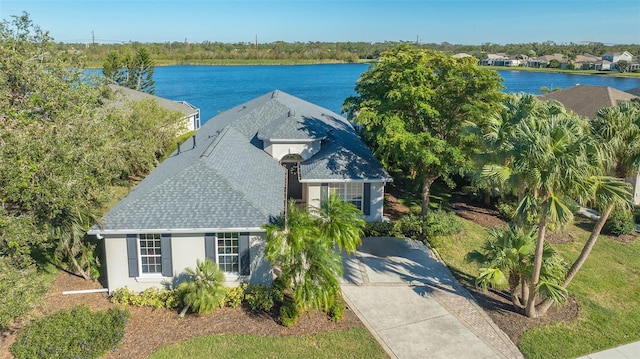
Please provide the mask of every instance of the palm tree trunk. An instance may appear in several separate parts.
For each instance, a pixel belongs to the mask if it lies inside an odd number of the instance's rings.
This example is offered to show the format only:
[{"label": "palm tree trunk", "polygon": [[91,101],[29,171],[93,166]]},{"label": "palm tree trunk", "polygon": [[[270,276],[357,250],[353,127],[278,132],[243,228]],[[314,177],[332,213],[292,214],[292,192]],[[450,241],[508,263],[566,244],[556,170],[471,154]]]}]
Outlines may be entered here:
[{"label": "palm tree trunk", "polygon": [[534,318],[537,317],[536,307],[535,303],[537,294],[536,287],[539,282],[542,265],[542,261],[546,228],[546,221],[547,219],[546,214],[542,214],[539,225],[534,261],[533,272],[529,287],[529,294],[526,305],[525,311],[525,315],[530,318]]},{"label": "palm tree trunk", "polygon": [[69,255],[70,258],[77,274],[81,275],[85,280],[89,280],[90,278],[87,274],[82,268],[79,264],[74,256]]},{"label": "palm tree trunk", "polygon": [[[578,258],[574,262],[568,272],[561,286],[566,289],[587,259],[599,236],[605,224],[613,209],[613,204],[610,204],[600,216],[593,229]],[[538,305],[538,312],[544,315],[550,307],[553,301],[546,299]]]}]

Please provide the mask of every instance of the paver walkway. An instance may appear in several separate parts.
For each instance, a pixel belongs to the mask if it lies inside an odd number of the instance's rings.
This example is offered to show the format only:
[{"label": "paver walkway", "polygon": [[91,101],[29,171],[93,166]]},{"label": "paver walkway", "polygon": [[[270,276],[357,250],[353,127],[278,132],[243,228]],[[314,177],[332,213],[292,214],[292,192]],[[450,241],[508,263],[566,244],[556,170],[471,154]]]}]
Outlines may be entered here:
[{"label": "paver walkway", "polygon": [[433,257],[428,247],[419,242],[395,238],[365,238],[357,254],[344,258],[345,272],[342,284],[343,294],[349,305],[378,340],[392,358],[524,358],[505,333],[501,331],[477,304],[471,295],[458,283],[445,265]]}]

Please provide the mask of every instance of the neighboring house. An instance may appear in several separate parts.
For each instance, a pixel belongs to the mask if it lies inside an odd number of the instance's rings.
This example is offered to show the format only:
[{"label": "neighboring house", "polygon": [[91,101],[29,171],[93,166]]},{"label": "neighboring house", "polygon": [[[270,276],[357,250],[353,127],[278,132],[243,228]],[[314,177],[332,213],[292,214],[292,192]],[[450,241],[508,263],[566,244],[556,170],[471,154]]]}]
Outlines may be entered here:
[{"label": "neighboring house", "polygon": [[178,112],[182,114],[186,130],[185,132],[188,132],[196,130],[200,128],[200,109],[185,101],[174,101],[135,90],[125,87],[113,84],[108,86],[115,92],[123,95],[128,100],[135,101],[139,101],[151,99],[155,100],[159,105],[167,110],[174,112]]},{"label": "neighboring house", "polygon": [[633,61],[633,55],[630,53],[626,51],[622,52],[610,52],[603,55],[602,54],[602,59],[610,62],[615,64],[616,63],[621,60],[625,61],[629,63]]},{"label": "neighboring house", "polygon": [[567,57],[561,54],[554,54],[552,55],[545,55],[534,58],[530,58],[523,62],[527,67],[538,68],[542,68],[546,67],[550,64],[553,59],[559,62],[561,68],[568,68],[568,61]]},{"label": "neighboring house", "polygon": [[599,60],[594,63],[594,69],[598,71],[608,71],[612,70],[613,66],[613,64],[611,61],[602,59],[604,60]]},{"label": "neighboring house", "polygon": [[592,55],[584,54],[586,55],[577,55],[573,61],[574,67],[576,69],[581,69],[586,70],[595,69],[595,63],[600,60],[599,58]]},{"label": "neighboring house", "polygon": [[330,111],[280,91],[273,91],[229,110],[209,120],[189,139],[132,190],[130,194],[112,208],[88,233],[98,237],[104,244],[108,288],[110,292],[125,286],[137,291],[150,287],[176,283],[186,267],[195,267],[197,260],[211,259],[224,271],[227,284],[232,285],[242,282],[269,283],[272,278],[271,269],[263,254],[265,247],[265,231],[262,226],[273,221],[284,211],[287,200],[294,200],[301,205],[320,207],[322,201],[334,194],[353,204],[362,211],[367,221],[381,221],[383,216],[384,185],[392,180],[346,119]]},{"label": "neighboring house", "polygon": [[[624,92],[610,87],[587,85],[579,85],[565,89],[552,92],[539,96],[542,101],[551,100],[555,100],[563,104],[565,108],[569,109],[578,114],[592,119],[596,117],[598,111],[602,108],[616,106],[619,102],[634,100],[640,100],[640,97],[628,92]],[[635,178],[626,179],[633,184],[633,195],[635,204],[640,204],[640,170]]]}]

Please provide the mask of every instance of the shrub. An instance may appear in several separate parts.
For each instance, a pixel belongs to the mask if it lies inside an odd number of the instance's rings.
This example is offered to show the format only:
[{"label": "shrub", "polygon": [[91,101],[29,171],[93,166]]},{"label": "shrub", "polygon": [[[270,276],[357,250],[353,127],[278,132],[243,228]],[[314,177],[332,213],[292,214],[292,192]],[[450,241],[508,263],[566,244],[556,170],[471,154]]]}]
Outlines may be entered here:
[{"label": "shrub", "polygon": [[328,315],[332,321],[337,322],[341,320],[344,316],[344,312],[346,308],[346,304],[344,300],[340,294],[330,303],[330,305],[327,310]]},{"label": "shrub", "polygon": [[395,230],[400,234],[405,237],[413,239],[420,239],[422,236],[422,221],[420,217],[411,213],[400,218],[395,224]]},{"label": "shrub", "polygon": [[506,219],[510,220],[514,219],[516,212],[516,208],[512,203],[502,202],[501,202],[496,205],[496,207],[501,216],[505,218]]},{"label": "shrub", "polygon": [[8,258],[0,256],[0,304],[0,328],[5,328],[16,318],[28,313],[32,308],[44,294],[48,287],[42,275],[38,273],[34,265],[28,265],[18,269]]},{"label": "shrub", "polygon": [[292,301],[290,301],[281,306],[280,310],[279,321],[286,327],[290,327],[296,324],[299,318],[301,311],[299,307]]},{"label": "shrub", "polygon": [[386,237],[395,236],[394,223],[390,222],[369,222],[365,224],[364,233],[364,237]]},{"label": "shrub", "polygon": [[177,307],[179,302],[177,296],[177,291],[172,290],[153,288],[149,288],[140,293],[134,292],[126,287],[115,290],[110,298],[111,302],[126,305],[130,305],[140,307],[168,308],[169,309]]},{"label": "shrub", "polygon": [[633,213],[629,210],[621,210],[612,213],[608,219],[605,225],[605,230],[612,235],[618,236],[621,235],[633,234],[636,230],[636,226],[634,220]]},{"label": "shrub", "polygon": [[430,237],[442,235],[450,235],[462,232],[463,228],[460,222],[454,213],[441,210],[436,210],[428,212],[427,217],[426,236]]},{"label": "shrub", "polygon": [[99,358],[117,345],[124,335],[126,322],[129,316],[127,311],[122,309],[113,309],[105,311],[93,312],[86,306],[78,306],[59,312],[39,320],[28,326],[18,337],[10,349],[12,354],[18,359],[25,358]]},{"label": "shrub", "polygon": [[253,284],[248,287],[247,293],[245,297],[247,304],[252,311],[259,311],[270,312],[275,304],[273,290],[269,286]]},{"label": "shrub", "polygon": [[235,308],[241,305],[243,301],[247,287],[247,283],[243,283],[236,287],[225,287],[225,302],[226,306],[230,307]]}]

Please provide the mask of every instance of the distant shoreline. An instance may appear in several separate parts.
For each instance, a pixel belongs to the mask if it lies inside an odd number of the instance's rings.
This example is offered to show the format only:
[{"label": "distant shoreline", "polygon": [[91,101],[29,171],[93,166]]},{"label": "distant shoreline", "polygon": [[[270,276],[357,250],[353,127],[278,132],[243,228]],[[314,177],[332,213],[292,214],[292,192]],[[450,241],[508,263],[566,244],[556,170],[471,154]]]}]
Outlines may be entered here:
[{"label": "distant shoreline", "polygon": [[[285,60],[287,59],[277,60],[262,59],[260,60],[225,60],[186,62],[158,61],[154,67],[179,66],[281,66],[304,65],[321,65],[344,64],[370,64],[376,62],[373,60],[362,60],[356,63],[331,60],[324,61],[312,60]],[[498,71],[521,71],[532,72],[555,73],[602,76],[624,78],[640,78],[640,72],[630,72],[620,73],[616,71],[575,70],[547,68],[513,67],[503,66],[478,66],[484,69],[492,69]],[[92,62],[86,69],[99,69],[103,66]]]}]

